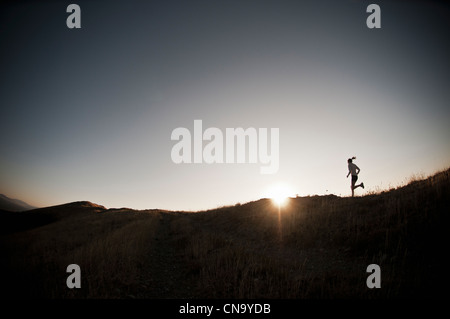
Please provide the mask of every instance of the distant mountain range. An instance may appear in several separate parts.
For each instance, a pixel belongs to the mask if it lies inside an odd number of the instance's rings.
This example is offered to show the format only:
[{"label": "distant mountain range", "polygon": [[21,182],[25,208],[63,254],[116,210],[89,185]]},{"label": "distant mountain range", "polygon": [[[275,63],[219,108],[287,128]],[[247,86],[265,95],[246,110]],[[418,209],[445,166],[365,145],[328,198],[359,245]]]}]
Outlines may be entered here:
[{"label": "distant mountain range", "polygon": [[17,199],[12,199],[2,194],[0,194],[0,209],[3,210],[18,212],[19,211],[24,211],[34,209],[37,207],[32,206],[27,203]]}]

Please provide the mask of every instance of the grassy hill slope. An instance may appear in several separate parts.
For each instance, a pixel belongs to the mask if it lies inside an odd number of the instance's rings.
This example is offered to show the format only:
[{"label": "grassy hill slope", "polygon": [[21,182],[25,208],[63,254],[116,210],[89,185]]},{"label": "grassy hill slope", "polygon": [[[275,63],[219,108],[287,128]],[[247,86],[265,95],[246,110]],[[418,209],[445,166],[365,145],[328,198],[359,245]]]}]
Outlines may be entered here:
[{"label": "grassy hill slope", "polygon": [[[422,298],[450,298],[447,291],[446,260],[450,199],[450,169],[423,180],[414,181],[403,187],[377,194],[354,198],[341,198],[334,195],[291,198],[285,206],[278,208],[268,199],[200,212],[176,212],[157,210],[110,209],[88,202],[79,202],[18,213],[1,212],[2,223],[0,239],[1,269],[7,276],[2,291],[5,298],[281,298],[325,299],[344,298],[369,299]],[[66,285],[66,266],[74,263],[80,266],[82,274],[82,289],[68,289]],[[370,289],[366,286],[367,266],[374,263],[381,267],[381,289]]]}]

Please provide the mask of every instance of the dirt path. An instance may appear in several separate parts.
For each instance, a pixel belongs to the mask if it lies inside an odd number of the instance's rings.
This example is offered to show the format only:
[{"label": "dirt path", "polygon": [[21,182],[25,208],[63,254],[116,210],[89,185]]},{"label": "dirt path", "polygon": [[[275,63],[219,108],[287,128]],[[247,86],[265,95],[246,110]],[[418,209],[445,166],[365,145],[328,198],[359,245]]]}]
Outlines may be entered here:
[{"label": "dirt path", "polygon": [[[192,299],[203,297],[197,294],[199,273],[192,273],[192,267],[186,259],[186,252],[184,243],[194,234],[201,231],[211,232],[218,238],[227,238],[231,235],[227,232],[208,223],[197,219],[192,219],[192,216],[181,216],[175,213],[161,213],[154,236],[149,245],[149,252],[146,258],[145,265],[141,273],[139,292],[136,294],[136,298],[153,299]],[[332,274],[341,277],[348,272],[365,272],[365,269],[358,259],[354,259],[347,255],[346,251],[333,249],[324,247],[301,250],[291,247],[283,242],[272,241],[268,243],[246,233],[246,236],[232,236],[235,245],[246,250],[250,255],[264,260],[268,256],[290,271],[290,276],[294,279],[303,279],[307,280],[328,277]]]},{"label": "dirt path", "polygon": [[177,244],[171,233],[171,224],[173,219],[177,217],[170,214],[161,213],[161,217],[153,240],[150,244],[150,250],[145,267],[141,275],[141,286],[142,290],[137,296],[137,298],[154,299],[175,299],[194,298],[192,291],[193,282],[192,276],[188,276],[188,269],[185,264],[184,252]]}]

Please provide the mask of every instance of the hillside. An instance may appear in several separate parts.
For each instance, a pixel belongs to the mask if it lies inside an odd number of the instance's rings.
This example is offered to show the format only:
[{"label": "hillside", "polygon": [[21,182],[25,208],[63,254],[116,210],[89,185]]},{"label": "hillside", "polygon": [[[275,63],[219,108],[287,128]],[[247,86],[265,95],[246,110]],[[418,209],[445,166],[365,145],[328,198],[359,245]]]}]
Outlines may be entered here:
[{"label": "hillside", "polygon": [[[450,198],[450,169],[423,180],[415,181],[401,188],[356,198],[342,198],[333,195],[291,198],[285,207],[279,209],[268,199],[200,212],[180,212],[153,210],[110,209],[88,202],[79,202],[33,210],[14,215],[3,215],[0,249],[3,261],[0,269],[8,275],[1,289],[5,298],[216,298],[324,299],[349,298],[353,299],[448,298],[446,268]],[[78,264],[82,272],[82,289],[71,289],[66,288],[66,266],[73,263]],[[367,274],[366,269],[369,264],[378,264],[381,269],[381,289],[369,289],[366,285]]]}]

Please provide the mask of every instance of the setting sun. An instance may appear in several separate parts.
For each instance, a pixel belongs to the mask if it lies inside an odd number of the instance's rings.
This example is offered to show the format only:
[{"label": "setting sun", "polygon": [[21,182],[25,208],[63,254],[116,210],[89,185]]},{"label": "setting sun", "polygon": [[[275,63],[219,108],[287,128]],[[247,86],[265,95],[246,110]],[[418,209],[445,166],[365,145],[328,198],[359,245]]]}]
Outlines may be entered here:
[{"label": "setting sun", "polygon": [[277,195],[271,199],[274,201],[275,205],[276,204],[279,206],[283,206],[285,203],[287,199],[287,196],[284,196],[280,194],[281,195]]},{"label": "setting sun", "polygon": [[277,206],[281,206],[285,205],[288,198],[288,197],[292,196],[293,193],[290,187],[284,184],[280,183],[272,186],[268,189],[266,197],[270,198]]}]

